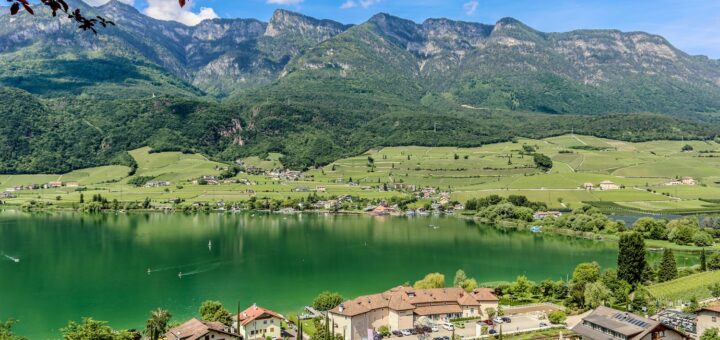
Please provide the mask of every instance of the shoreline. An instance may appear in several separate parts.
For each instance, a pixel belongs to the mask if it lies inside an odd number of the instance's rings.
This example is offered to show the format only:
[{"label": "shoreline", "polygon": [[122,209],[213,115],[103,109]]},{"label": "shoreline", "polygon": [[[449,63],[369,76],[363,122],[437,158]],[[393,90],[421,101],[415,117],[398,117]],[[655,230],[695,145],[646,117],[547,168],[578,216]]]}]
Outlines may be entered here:
[{"label": "shoreline", "polygon": [[[466,220],[471,220],[478,224],[501,229],[531,232],[531,227],[525,222],[519,223],[515,221],[499,221],[495,222],[483,221],[473,215],[464,213],[416,215],[408,216],[404,214],[400,215],[374,215],[361,211],[348,211],[306,210],[290,212],[285,212],[269,210],[237,210],[183,211],[175,209],[158,210],[154,209],[136,209],[125,211],[106,210],[95,213],[85,212],[77,209],[67,208],[50,209],[46,208],[25,210],[21,206],[11,205],[0,206],[0,212],[11,210],[10,211],[30,213],[77,213],[85,215],[136,214],[177,214],[190,215],[203,213],[208,214],[251,214],[258,213],[270,215],[297,215],[305,213],[310,214],[321,215],[356,216],[392,218],[420,218],[439,217],[456,218]],[[616,242],[620,239],[616,234],[603,234],[545,227],[538,234],[544,234],[564,236],[601,242],[607,241]],[[704,247],[680,245],[663,240],[644,239],[647,251],[658,252],[666,248],[676,251],[692,253],[698,253],[704,249],[708,251],[720,251],[720,244]],[[17,209],[7,209],[9,206]],[[614,216],[605,214],[609,217]]]}]

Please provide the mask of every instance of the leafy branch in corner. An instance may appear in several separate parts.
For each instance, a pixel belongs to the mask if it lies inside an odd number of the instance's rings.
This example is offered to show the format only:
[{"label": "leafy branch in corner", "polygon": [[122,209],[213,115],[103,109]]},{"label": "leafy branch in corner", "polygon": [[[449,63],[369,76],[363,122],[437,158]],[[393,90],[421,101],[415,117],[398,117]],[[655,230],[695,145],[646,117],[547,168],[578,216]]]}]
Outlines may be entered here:
[{"label": "leafy branch in corner", "polygon": [[[40,0],[40,4],[48,7],[52,12],[52,16],[56,17],[59,12],[63,12],[69,18],[77,22],[79,25],[78,27],[84,31],[90,30],[95,34],[97,34],[96,25],[100,25],[105,28],[110,25],[115,26],[115,23],[100,16],[95,16],[95,18],[89,18],[84,16],[78,8],[71,10],[65,0]],[[22,9],[34,16],[34,11],[29,1],[30,0],[5,0],[10,3],[10,14],[15,15]],[[178,0],[180,6],[184,8],[187,0]]]}]

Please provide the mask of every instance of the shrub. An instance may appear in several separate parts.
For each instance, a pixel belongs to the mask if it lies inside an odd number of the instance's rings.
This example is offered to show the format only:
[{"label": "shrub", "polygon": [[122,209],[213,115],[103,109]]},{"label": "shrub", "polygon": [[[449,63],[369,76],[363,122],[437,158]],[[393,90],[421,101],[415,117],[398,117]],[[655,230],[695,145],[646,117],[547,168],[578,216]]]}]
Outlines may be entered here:
[{"label": "shrub", "polygon": [[548,316],[548,320],[553,324],[560,324],[564,323],[567,317],[566,313],[562,311],[558,310],[551,312]]}]

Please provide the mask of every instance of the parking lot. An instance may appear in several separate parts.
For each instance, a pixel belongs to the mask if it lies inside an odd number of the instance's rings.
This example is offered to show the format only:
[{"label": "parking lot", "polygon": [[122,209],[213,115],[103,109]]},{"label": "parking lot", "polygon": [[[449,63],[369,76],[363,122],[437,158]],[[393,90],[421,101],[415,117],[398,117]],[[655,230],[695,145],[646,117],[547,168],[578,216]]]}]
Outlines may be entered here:
[{"label": "parking lot", "polygon": [[[518,315],[516,316],[510,316],[511,322],[488,326],[488,330],[494,330],[498,333],[502,327],[502,332],[520,332],[526,330],[530,330],[539,328],[541,322],[547,322],[547,320],[541,320],[537,317],[532,315]],[[477,321],[473,320],[464,322],[464,328],[456,327],[455,330],[455,335],[465,338],[469,338],[476,337],[476,325]],[[432,340],[437,338],[448,337],[444,340],[449,340],[453,332],[440,327],[438,331],[427,334],[425,340]],[[400,337],[392,335],[387,339],[393,339],[414,340],[419,339],[419,335],[413,335]]]}]

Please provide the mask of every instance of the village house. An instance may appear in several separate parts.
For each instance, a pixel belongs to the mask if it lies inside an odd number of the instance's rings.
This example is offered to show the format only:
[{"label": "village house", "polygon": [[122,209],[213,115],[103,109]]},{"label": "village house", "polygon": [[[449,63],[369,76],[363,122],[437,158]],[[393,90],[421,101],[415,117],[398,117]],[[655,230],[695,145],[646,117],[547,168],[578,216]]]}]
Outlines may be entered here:
[{"label": "village house", "polygon": [[150,181],[145,183],[144,187],[160,187],[169,186],[171,183],[167,181]]},{"label": "village house", "polygon": [[664,340],[662,339],[674,340],[689,339],[689,337],[678,331],[658,321],[643,317],[629,312],[625,312],[602,306],[601,306],[582,319],[582,321],[572,328],[572,331],[580,335],[583,340],[605,340],[609,339],[630,340]]},{"label": "village house", "polygon": [[237,315],[237,319],[234,323],[234,328],[238,330],[239,335],[245,340],[260,339],[270,338],[275,339],[281,338],[282,334],[281,324],[285,317],[280,314],[254,304]]},{"label": "village house", "polygon": [[382,204],[373,208],[368,212],[370,215],[377,216],[398,215],[399,215],[399,210],[395,207],[389,207],[386,205]]},{"label": "village house", "polygon": [[538,211],[534,213],[533,218],[536,220],[541,220],[547,217],[558,217],[562,215],[563,214],[559,211]]},{"label": "village house", "polygon": [[392,183],[392,188],[397,191],[413,191],[413,192],[417,190],[416,185],[412,184],[404,183],[394,183],[393,185]]},{"label": "village house", "polygon": [[590,190],[594,189],[594,184],[589,182],[585,182],[587,183],[583,183],[582,188],[586,190]]},{"label": "village house", "polygon": [[164,335],[167,340],[206,340],[210,339],[215,340],[238,340],[241,338],[236,334],[232,333],[229,327],[219,322],[208,322],[194,318],[179,326],[172,328]]},{"label": "village house", "polygon": [[464,317],[483,317],[486,309],[490,307],[498,309],[498,299],[491,288],[479,288],[470,293],[461,288],[448,288],[416,289],[411,287],[399,286],[378,294],[362,296],[344,302],[327,313],[334,327],[334,333],[343,335],[345,340],[366,339],[369,329],[377,329],[385,325],[392,331],[413,328],[417,320],[422,317],[426,317],[436,322],[446,322],[452,319]]},{"label": "village house", "polygon": [[310,190],[309,188],[305,187],[297,187],[292,191],[299,192],[309,192]]},{"label": "village house", "polygon": [[67,182],[65,185],[66,187],[71,188],[76,188],[80,187],[80,183],[78,182]]},{"label": "village house", "polygon": [[326,192],[326,187],[324,186],[316,186],[316,187],[315,191],[318,192]]},{"label": "village house", "polygon": [[193,180],[192,183],[195,184],[199,184],[216,185],[219,183],[217,177],[215,176],[210,175],[206,175]]},{"label": "village house", "polygon": [[433,188],[425,188],[420,191],[420,197],[428,198],[436,193],[436,190]]},{"label": "village house", "polygon": [[599,187],[602,190],[616,190],[621,188],[620,185],[608,180],[607,180],[600,182]]},{"label": "village house", "polygon": [[693,177],[683,177],[681,181],[682,184],[685,185],[696,185],[696,183],[697,183]]},{"label": "village house", "polygon": [[51,181],[47,183],[47,187],[50,188],[55,188],[62,187],[63,183],[64,182],[58,181]]},{"label": "village house", "polygon": [[664,186],[670,186],[681,185],[683,184],[682,181],[675,179],[677,180],[672,180],[661,184]]},{"label": "village house", "polygon": [[259,167],[253,166],[251,165],[246,167],[246,173],[253,175],[261,175],[265,173],[265,170]]},{"label": "village house", "polygon": [[696,327],[696,333],[699,337],[709,328],[720,328],[720,304],[716,303],[702,308],[697,312]]}]

